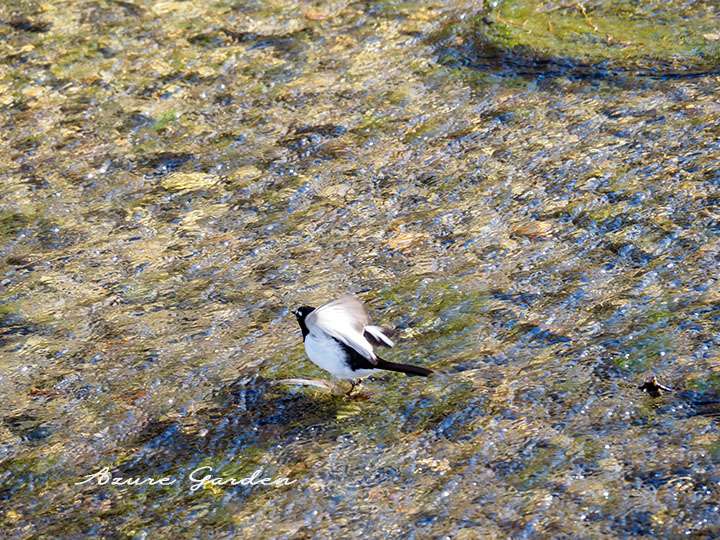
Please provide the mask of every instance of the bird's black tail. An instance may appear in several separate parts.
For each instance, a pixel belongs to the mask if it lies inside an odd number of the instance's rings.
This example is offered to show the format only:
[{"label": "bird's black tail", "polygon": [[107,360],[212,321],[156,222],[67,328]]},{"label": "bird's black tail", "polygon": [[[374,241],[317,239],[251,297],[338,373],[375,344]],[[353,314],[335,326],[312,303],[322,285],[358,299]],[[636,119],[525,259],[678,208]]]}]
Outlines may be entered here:
[{"label": "bird's black tail", "polygon": [[377,360],[377,364],[373,367],[380,369],[403,373],[409,376],[421,376],[426,377],[433,373],[432,370],[417,366],[386,361],[378,357]]}]

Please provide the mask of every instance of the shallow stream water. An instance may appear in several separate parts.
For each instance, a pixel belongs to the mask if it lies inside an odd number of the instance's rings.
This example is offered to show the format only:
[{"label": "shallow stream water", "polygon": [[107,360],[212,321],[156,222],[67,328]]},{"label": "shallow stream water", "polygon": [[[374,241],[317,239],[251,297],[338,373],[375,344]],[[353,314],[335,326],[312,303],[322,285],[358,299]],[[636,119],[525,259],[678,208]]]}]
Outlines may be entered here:
[{"label": "shallow stream water", "polygon": [[[720,532],[720,395],[720,159],[719,26],[714,2],[490,2],[390,2],[15,0],[0,5],[0,529],[7,538],[355,538],[716,537]],[[439,370],[431,380],[388,374],[368,381],[355,399],[276,381],[328,378],[305,358],[292,307],[318,304],[353,291],[368,304],[374,321],[398,328],[397,345],[386,357]],[[244,478],[256,471],[295,482],[287,486],[206,485],[191,492],[190,475],[201,466],[218,477]],[[75,485],[105,466],[117,477],[175,477],[171,486]],[[654,398],[637,387],[653,375],[673,390]]]}]

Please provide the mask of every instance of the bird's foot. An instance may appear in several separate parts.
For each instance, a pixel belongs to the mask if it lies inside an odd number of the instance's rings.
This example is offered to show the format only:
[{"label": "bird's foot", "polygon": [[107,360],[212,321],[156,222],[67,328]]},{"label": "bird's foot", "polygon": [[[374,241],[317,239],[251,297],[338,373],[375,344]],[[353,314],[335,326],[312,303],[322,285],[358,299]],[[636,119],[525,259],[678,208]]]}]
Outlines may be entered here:
[{"label": "bird's foot", "polygon": [[361,379],[354,379],[350,381],[351,386],[350,387],[350,388],[346,394],[346,396],[350,396],[354,390],[356,386],[360,385],[362,381]]}]

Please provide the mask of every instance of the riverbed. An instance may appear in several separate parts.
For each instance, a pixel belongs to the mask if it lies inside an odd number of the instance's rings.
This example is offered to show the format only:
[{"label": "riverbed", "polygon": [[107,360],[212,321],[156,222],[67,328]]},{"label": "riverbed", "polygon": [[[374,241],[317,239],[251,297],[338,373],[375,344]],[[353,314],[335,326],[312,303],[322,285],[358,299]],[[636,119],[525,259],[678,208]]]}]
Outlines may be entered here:
[{"label": "riverbed", "polygon": [[[0,396],[0,526],[7,538],[590,538],[648,536],[711,538],[719,534],[720,263],[720,30],[715,2],[525,1],[370,2],[71,0],[62,3],[27,0],[0,6]],[[387,358],[437,370],[429,380],[390,373],[366,381],[355,398],[279,380],[329,378],[306,359],[292,308],[321,304],[347,292],[356,293],[368,306],[374,321],[398,329]],[[208,482],[192,491],[190,476],[200,468],[214,477],[290,479],[274,484]],[[137,485],[81,482],[106,467],[117,477],[177,480]],[[653,376],[671,390],[654,397],[637,388]]]}]

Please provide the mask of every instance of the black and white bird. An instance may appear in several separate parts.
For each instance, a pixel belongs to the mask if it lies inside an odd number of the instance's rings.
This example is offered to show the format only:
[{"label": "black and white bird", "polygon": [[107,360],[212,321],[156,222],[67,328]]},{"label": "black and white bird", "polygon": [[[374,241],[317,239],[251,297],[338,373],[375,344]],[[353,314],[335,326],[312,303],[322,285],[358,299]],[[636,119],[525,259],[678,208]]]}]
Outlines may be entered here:
[{"label": "black and white bird", "polygon": [[378,326],[371,326],[366,308],[358,298],[352,295],[345,295],[318,308],[303,306],[293,311],[301,328],[306,354],[313,363],[339,379],[349,379],[354,381],[382,370],[394,371],[416,376],[429,376],[433,371],[422,367],[385,361],[375,353],[374,347],[379,346],[392,347],[395,343],[386,335],[388,331]]}]

